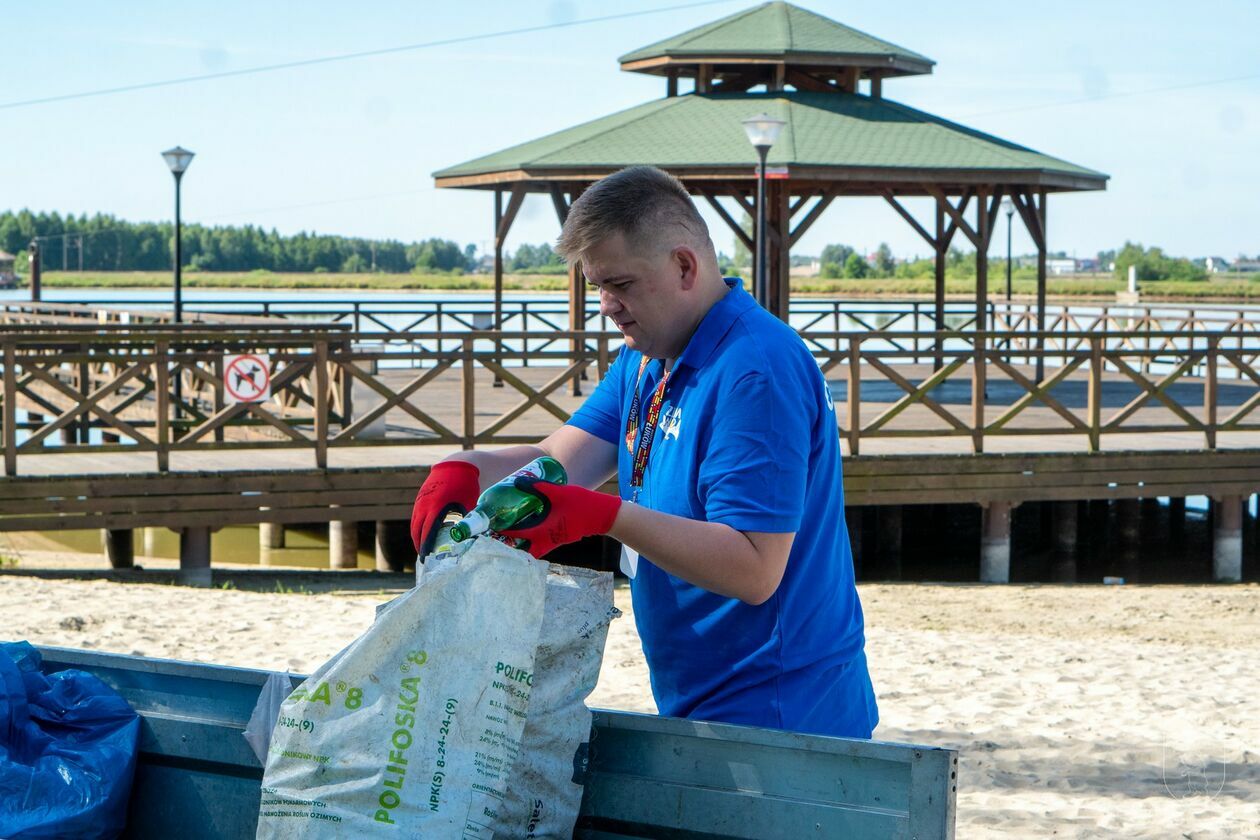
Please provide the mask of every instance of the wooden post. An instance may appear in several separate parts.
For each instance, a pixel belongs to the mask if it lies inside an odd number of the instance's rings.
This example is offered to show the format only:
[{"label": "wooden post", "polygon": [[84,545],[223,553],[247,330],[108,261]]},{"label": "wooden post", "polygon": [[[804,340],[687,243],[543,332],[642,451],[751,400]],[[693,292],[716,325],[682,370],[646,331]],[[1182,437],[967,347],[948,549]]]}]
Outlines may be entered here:
[{"label": "wooden post", "polygon": [[870,82],[870,97],[873,99],[882,99],[882,75],[877,71],[872,71],[869,78]]},{"label": "wooden post", "polygon": [[4,465],[6,475],[12,476],[16,474],[17,441],[16,416],[16,352],[15,341],[11,340],[4,342],[3,401]]},{"label": "wooden post", "polygon": [[843,91],[848,93],[855,94],[859,92],[858,88],[858,84],[860,76],[860,68],[853,66],[843,67],[839,78],[840,86]]},{"label": "wooden post", "polygon": [[849,374],[847,386],[847,421],[849,425],[849,447],[851,456],[859,455],[861,426],[860,406],[861,374],[860,364],[861,358],[861,338],[852,336],[849,340]]},{"label": "wooden post", "polygon": [[[215,415],[226,407],[224,376],[225,378],[224,357],[221,352],[214,360],[215,380],[213,401]],[[214,438],[218,443],[225,440],[225,428],[221,426],[214,430]]]},{"label": "wooden post", "polygon": [[473,350],[473,344],[470,338],[464,337],[461,358],[462,369],[463,427],[462,448],[466,450],[474,448],[475,434],[475,376]]},{"label": "wooden post", "polygon": [[985,349],[985,332],[979,331],[974,334],[972,377],[972,432],[973,452],[978,455],[984,451],[984,433],[986,421],[987,355]]},{"label": "wooden post", "polygon": [[334,519],[329,522],[329,564],[331,569],[358,569],[358,541],[357,522]]},{"label": "wooden post", "polygon": [[111,567],[115,569],[127,569],[134,568],[134,531],[130,529],[103,529],[101,533],[103,547]]},{"label": "wooden post", "polygon": [[982,505],[982,515],[980,565],[980,581],[987,583],[1010,583],[1010,524],[1012,503],[1004,501],[993,501]]},{"label": "wooden post", "polygon": [[179,579],[185,586],[208,587],[211,583],[211,532],[209,526],[190,526],[180,530],[180,566]]},{"label": "wooden post", "polygon": [[319,469],[327,469],[329,417],[328,343],[325,338],[316,342],[313,377],[314,401],[314,441],[316,465]]},{"label": "wooden post", "polygon": [[676,69],[667,70],[667,97],[676,97],[678,94],[678,72]]},{"label": "wooden post", "polygon": [[169,359],[169,344],[165,340],[156,342],[154,351],[156,412],[156,448],[158,472],[169,471],[170,443],[170,431],[169,416],[170,412],[169,373],[168,365]]},{"label": "wooden post", "polygon": [[1242,577],[1242,556],[1243,550],[1242,527],[1243,497],[1236,495],[1229,495],[1214,500],[1215,508],[1213,550],[1213,579],[1218,582],[1240,582]]},{"label": "wooden post", "polygon": [[1204,383],[1204,399],[1206,448],[1214,450],[1217,444],[1218,408],[1218,370],[1219,336],[1215,335],[1209,335],[1206,353],[1206,375]]},{"label": "wooden post", "polygon": [[1096,336],[1089,336],[1090,355],[1090,364],[1087,401],[1089,446],[1089,452],[1100,452],[1103,360],[1101,339]]},{"label": "wooden post", "polygon": [[[91,371],[88,362],[81,362],[78,367],[78,387],[81,399],[86,402],[86,398],[92,391]],[[84,411],[76,424],[77,428],[77,442],[86,445],[90,443],[90,434],[91,422],[90,413]],[[90,345],[86,342],[80,347],[85,359],[89,355]]]},{"label": "wooden post", "polygon": [[700,64],[698,70],[695,92],[701,94],[711,93],[713,72],[713,66],[710,64]]}]

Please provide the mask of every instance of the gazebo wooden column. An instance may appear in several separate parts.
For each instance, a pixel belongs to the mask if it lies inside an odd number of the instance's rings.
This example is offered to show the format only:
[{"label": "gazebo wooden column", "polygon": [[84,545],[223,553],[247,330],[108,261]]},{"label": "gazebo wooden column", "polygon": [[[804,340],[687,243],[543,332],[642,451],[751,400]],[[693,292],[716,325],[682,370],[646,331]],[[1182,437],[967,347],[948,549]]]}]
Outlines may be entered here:
[{"label": "gazebo wooden column", "polygon": [[784,180],[768,180],[766,186],[766,221],[768,257],[767,264],[767,309],[785,322],[788,320],[790,299],[790,239],[789,181]]}]

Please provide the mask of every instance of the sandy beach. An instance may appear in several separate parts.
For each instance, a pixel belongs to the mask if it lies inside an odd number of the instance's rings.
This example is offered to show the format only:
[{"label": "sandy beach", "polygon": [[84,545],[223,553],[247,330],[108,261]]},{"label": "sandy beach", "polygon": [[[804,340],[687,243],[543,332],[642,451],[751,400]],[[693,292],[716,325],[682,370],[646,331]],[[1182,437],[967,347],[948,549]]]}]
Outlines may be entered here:
[{"label": "sandy beach", "polygon": [[[1076,837],[1225,838],[1260,837],[1260,591],[1259,586],[1015,586],[872,584],[859,587],[867,618],[869,659],[883,717],[875,738],[960,749],[957,837]],[[376,606],[397,592],[265,592],[76,580],[54,581],[7,575],[0,578],[0,638],[268,669],[309,672],[369,626]],[[627,589],[618,587],[617,604],[626,614],[610,631],[601,679],[589,705],[654,712]],[[97,559],[72,560],[40,552],[26,552],[22,566],[103,564]]]}]

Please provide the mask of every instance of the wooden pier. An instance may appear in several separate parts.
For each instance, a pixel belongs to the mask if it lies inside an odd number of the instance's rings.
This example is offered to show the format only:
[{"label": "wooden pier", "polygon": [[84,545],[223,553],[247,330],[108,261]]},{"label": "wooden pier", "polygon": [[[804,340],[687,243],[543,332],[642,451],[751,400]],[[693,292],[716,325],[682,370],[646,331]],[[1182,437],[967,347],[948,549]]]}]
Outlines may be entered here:
[{"label": "wooden pier", "polygon": [[[268,325],[70,324],[20,325],[2,335],[4,477],[0,482],[0,530],[100,529],[110,534],[115,564],[130,564],[128,530],[164,526],[181,531],[184,567],[193,581],[208,576],[210,529],[231,524],[333,523],[332,567],[345,564],[356,521],[380,522],[382,567],[398,568],[408,559],[398,532],[429,466],[456,449],[537,441],[568,417],[614,360],[621,336],[604,332],[363,333],[294,322]],[[983,579],[1008,580],[1010,511],[1020,503],[1206,495],[1218,500],[1218,580],[1240,577],[1243,499],[1260,490],[1260,335],[1252,331],[1146,330],[1123,332],[809,332],[804,335],[832,389],[845,456],[846,500],[851,507],[967,503],[983,508]],[[232,404],[223,398],[222,367],[225,354],[263,352],[271,358],[273,395],[267,403]]]}]

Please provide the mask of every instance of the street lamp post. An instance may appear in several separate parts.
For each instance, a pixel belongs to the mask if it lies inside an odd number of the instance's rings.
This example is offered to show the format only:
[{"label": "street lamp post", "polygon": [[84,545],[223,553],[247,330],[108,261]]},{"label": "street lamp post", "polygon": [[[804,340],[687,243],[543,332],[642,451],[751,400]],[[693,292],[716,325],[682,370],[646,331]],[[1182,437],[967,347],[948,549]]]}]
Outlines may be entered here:
[{"label": "street lamp post", "polygon": [[756,150],[759,158],[758,177],[756,235],[755,243],[756,257],[756,267],[754,279],[754,292],[757,302],[764,308],[769,309],[768,279],[767,217],[766,206],[766,163],[768,152],[777,139],[785,122],[767,114],[763,113],[742,121],[747,137]]},{"label": "street lamp post", "polygon": [[176,323],[182,322],[182,297],[181,280],[182,256],[180,202],[180,188],[182,177],[195,154],[178,146],[161,153],[174,177],[175,183],[175,231],[174,254],[174,319]]},{"label": "street lamp post", "polygon": [[1008,197],[1003,200],[1003,208],[1006,215],[1007,223],[1007,253],[1006,276],[1006,301],[1010,304],[1012,293],[1012,263],[1011,242],[1012,220],[1015,209],[1011,199]]}]

